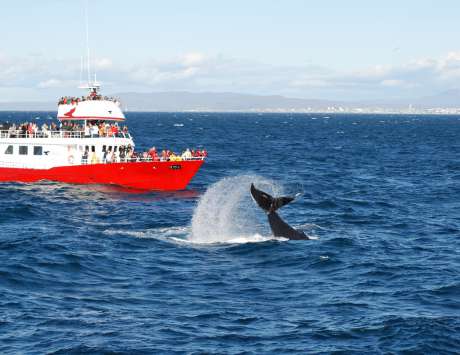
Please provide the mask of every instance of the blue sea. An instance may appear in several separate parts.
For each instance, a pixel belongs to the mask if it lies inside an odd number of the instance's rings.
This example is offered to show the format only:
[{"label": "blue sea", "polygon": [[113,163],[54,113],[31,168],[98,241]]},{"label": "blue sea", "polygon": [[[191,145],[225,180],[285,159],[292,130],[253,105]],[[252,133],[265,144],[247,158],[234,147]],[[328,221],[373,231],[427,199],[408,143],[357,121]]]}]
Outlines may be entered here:
[{"label": "blue sea", "polygon": [[[0,183],[0,354],[306,354],[360,354],[364,353],[445,354],[460,353],[460,116],[183,113],[127,113],[128,123],[139,151],[155,146],[179,151],[189,147],[207,148],[210,157],[186,190],[172,193],[132,191],[110,186],[83,186],[44,182],[34,184]],[[265,215],[249,197],[249,183],[275,195],[299,195],[295,201],[278,211],[284,220],[313,238],[307,241],[290,241],[272,238]],[[49,122],[56,113],[30,112],[1,112],[0,120]]]}]

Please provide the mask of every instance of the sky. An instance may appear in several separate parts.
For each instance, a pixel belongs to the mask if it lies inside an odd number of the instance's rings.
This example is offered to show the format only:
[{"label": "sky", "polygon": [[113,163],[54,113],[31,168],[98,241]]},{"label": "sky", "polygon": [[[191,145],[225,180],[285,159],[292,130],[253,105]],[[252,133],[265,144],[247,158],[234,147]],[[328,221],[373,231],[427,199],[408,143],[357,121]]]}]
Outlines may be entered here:
[{"label": "sky", "polygon": [[[209,92],[233,92],[263,95],[274,94],[292,97],[343,100],[389,100],[426,96],[460,88],[460,1],[456,0],[398,0],[373,1],[355,0],[231,0],[167,0],[90,0],[88,8],[91,68],[103,86],[104,93],[174,91]],[[80,82],[82,57],[86,56],[85,7],[87,0],[0,0],[0,101],[20,101],[53,100],[63,95],[82,94],[77,88]]]}]

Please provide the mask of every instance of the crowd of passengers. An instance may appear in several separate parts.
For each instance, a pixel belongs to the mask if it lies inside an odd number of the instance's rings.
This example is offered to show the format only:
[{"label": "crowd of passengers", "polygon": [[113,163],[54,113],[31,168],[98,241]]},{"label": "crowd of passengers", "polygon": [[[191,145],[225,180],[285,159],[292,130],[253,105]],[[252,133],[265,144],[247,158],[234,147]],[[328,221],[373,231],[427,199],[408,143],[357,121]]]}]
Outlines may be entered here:
[{"label": "crowd of passengers", "polygon": [[73,122],[64,122],[63,127],[64,130],[73,131],[84,132],[84,137],[122,137],[128,135],[128,130],[127,126],[119,127],[117,123],[110,124],[106,122],[102,121],[93,121],[88,123],[85,125],[79,125]]},{"label": "crowd of passengers", "polygon": [[[64,121],[60,126],[53,122],[49,124],[44,123],[40,126],[33,122],[25,122],[20,124],[10,123],[0,123],[0,128],[3,132],[8,131],[9,138],[44,138],[58,136],[62,134],[70,138],[75,137],[123,137],[129,134],[127,126],[119,127],[117,123],[110,124],[104,121],[88,121],[86,125],[70,121]],[[110,146],[106,149],[103,149],[103,156],[99,156],[94,152],[90,152],[88,146],[82,155],[82,164],[88,164],[122,162],[157,161],[177,161],[199,159],[207,157],[207,150],[191,149],[187,148],[183,153],[177,154],[170,150],[163,150],[159,153],[154,146],[149,151],[140,153],[135,151],[131,145],[118,147],[118,151]]]},{"label": "crowd of passengers", "polygon": [[83,136],[87,138],[102,137],[125,137],[129,134],[127,126],[119,127],[117,123],[110,124],[103,121],[93,121],[89,122],[85,125],[69,121],[65,121],[59,126],[53,122],[48,125],[47,123],[43,123],[40,128],[35,122],[27,122],[16,125],[15,123],[2,125],[2,130],[8,132],[8,138],[45,138],[55,136],[59,136],[63,132],[64,136],[73,137],[81,137]]},{"label": "crowd of passengers", "polygon": [[116,163],[117,162],[130,162],[153,161],[178,161],[200,159],[207,157],[207,150],[191,149],[187,148],[182,154],[177,154],[170,150],[164,150],[160,153],[153,146],[149,151],[140,153],[134,151],[133,147],[130,145],[125,146],[120,146],[117,153],[116,147],[113,151],[111,145],[107,148],[104,147],[102,157],[100,157],[94,152],[90,153],[88,146],[82,155],[82,164]]},{"label": "crowd of passengers", "polygon": [[117,102],[119,101],[118,99],[111,97],[99,95],[94,89],[88,96],[74,97],[64,96],[59,99],[58,103],[59,105],[63,104],[67,104],[76,105],[80,102],[84,101],[101,100]]}]

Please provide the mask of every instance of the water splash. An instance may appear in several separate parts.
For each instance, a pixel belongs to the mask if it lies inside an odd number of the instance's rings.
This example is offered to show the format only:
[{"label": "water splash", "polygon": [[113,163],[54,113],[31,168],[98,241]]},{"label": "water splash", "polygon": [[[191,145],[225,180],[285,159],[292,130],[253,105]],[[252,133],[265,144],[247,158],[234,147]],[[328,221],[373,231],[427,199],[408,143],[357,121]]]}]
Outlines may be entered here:
[{"label": "water splash", "polygon": [[[138,231],[132,230],[122,230],[110,229],[103,232],[108,235],[116,235],[120,234],[127,235],[137,238],[143,238],[154,239],[187,245],[202,244],[239,244],[265,242],[271,240],[285,241],[289,239],[274,237],[270,230],[265,213],[256,205],[250,194],[250,186],[253,182],[257,187],[275,196],[285,195],[285,187],[265,178],[255,175],[240,175],[238,176],[225,178],[210,186],[200,199],[192,217],[191,226],[187,227],[168,227],[156,228]],[[294,227],[311,231],[317,225],[309,224]],[[317,238],[309,236],[312,240]],[[299,191],[297,186],[295,191]]]},{"label": "water splash", "polygon": [[156,239],[160,240],[167,241],[171,239],[181,239],[188,235],[189,235],[189,227],[161,227],[157,228],[150,228],[150,229],[135,231],[137,230],[130,230],[120,229],[122,230],[114,229],[108,229],[103,232],[103,234],[110,236],[122,235],[126,236],[130,236],[135,238],[146,239]]},{"label": "water splash", "polygon": [[233,243],[256,242],[265,241],[270,239],[274,239],[270,234],[264,215],[253,201],[250,195],[250,184],[255,183],[258,187],[271,194],[278,195],[282,193],[282,187],[269,180],[256,175],[241,175],[235,177],[225,178],[210,186],[200,200],[195,210],[192,220],[191,233],[188,239],[194,243]]}]

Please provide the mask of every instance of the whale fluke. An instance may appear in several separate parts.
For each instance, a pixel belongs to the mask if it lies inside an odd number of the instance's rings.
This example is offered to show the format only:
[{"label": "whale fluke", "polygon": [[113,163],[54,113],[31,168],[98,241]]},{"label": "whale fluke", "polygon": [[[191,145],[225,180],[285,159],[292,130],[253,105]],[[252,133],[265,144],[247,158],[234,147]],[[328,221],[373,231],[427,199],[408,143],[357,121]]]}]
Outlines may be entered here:
[{"label": "whale fluke", "polygon": [[267,213],[268,219],[272,232],[275,237],[281,237],[294,240],[304,240],[309,239],[304,233],[293,228],[283,221],[276,211],[283,206],[293,201],[296,198],[287,196],[276,198],[265,192],[257,189],[252,183],[251,185],[250,192],[257,204]]}]

